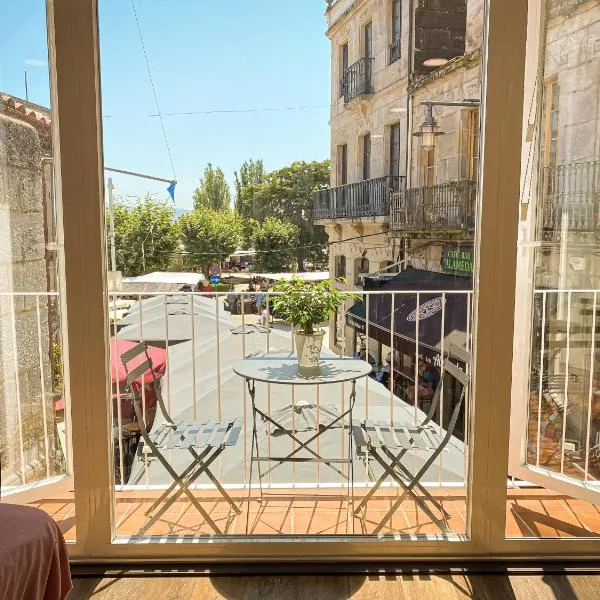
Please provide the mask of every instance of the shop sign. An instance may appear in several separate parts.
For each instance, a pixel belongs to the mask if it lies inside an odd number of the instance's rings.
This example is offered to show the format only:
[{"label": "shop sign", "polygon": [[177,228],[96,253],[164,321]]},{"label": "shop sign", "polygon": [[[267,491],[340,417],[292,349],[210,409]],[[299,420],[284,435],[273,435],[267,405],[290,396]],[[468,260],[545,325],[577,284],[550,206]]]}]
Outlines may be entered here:
[{"label": "shop sign", "polygon": [[444,246],[442,250],[441,265],[443,271],[456,274],[471,275],[473,272],[473,248],[461,248],[454,246]]}]

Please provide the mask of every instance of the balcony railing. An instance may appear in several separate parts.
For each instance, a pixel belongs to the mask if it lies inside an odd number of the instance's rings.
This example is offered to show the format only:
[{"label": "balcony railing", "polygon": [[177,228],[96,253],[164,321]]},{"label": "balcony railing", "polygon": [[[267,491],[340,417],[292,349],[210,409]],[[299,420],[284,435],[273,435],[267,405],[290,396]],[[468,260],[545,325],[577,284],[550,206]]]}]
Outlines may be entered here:
[{"label": "balcony railing", "polygon": [[390,65],[395,62],[399,60],[401,56],[401,40],[399,39],[391,43],[389,47],[389,63]]},{"label": "balcony railing", "polygon": [[[252,448],[252,412],[246,385],[232,373],[233,362],[249,355],[291,352],[294,346],[293,332],[280,320],[263,329],[256,326],[257,315],[245,312],[256,306],[254,293],[238,292],[231,294],[183,293],[169,294],[110,294],[111,353],[119,341],[143,339],[166,356],[159,386],[170,412],[178,418],[200,420],[237,416],[243,421],[240,442],[215,462],[214,475],[245,513],[235,518],[216,493],[216,483],[203,475],[189,485],[194,496],[208,506],[226,535],[371,534],[377,523],[377,505],[394,501],[400,488],[394,481],[385,482],[372,499],[369,515],[347,520],[346,510],[366,496],[378,477],[363,457],[353,456],[341,475],[321,463],[290,462],[269,473],[274,463],[265,462],[262,487],[273,494],[273,501],[266,494],[261,505],[255,502],[260,485],[249,473]],[[598,329],[593,315],[598,309],[600,290],[578,290],[576,298],[570,290],[536,290],[535,335],[527,450],[527,463],[538,467],[564,464],[564,473],[582,473],[590,485],[598,479],[598,448],[587,423],[574,420],[579,413],[593,419],[590,369],[594,374],[593,339]],[[40,504],[50,508],[58,501],[42,502],[47,492],[42,484],[66,471],[54,455],[76,453],[63,429],[70,399],[39,394],[33,429],[24,412],[31,403],[31,381],[27,387],[19,387],[17,348],[48,374],[47,308],[54,295],[32,294],[2,294],[6,327],[12,332],[5,347],[4,382],[2,401],[15,412],[14,422],[3,424],[4,457],[12,452],[15,477],[9,479],[3,463],[2,496],[17,493],[23,484],[38,484]],[[343,323],[364,337],[364,348],[371,348],[370,338],[395,349],[402,355],[426,357],[437,369],[449,335],[455,344],[470,346],[472,291],[415,290],[391,292],[365,291],[363,301],[341,316]],[[165,517],[141,534],[147,508],[173,481],[157,461],[139,451],[139,433],[126,391],[113,383],[112,413],[117,536],[209,536],[213,532],[190,507],[188,498],[182,495]],[[412,423],[425,417],[431,398],[424,389],[415,390],[419,377],[418,365],[390,356],[386,370],[376,363],[374,370],[385,377],[358,382],[353,419]],[[302,442],[348,405],[348,385],[329,390],[309,385],[299,395],[283,386],[257,384],[257,396],[269,416],[289,420],[289,428]],[[463,533],[467,476],[463,435],[468,429],[469,411],[464,411],[447,453],[435,460],[421,483],[434,495],[447,500],[447,489],[453,490],[448,527],[455,533]],[[415,514],[414,502],[407,499],[398,519],[384,533],[440,533],[436,526]],[[299,442],[261,424],[258,443],[263,451],[292,452]],[[320,451],[348,452],[348,428],[337,426],[322,438]],[[433,418],[442,432],[451,414],[453,387],[444,382],[444,399]],[[573,348],[585,348],[577,360],[581,371],[576,381],[563,360],[555,360],[558,352],[568,358]],[[563,414],[570,429],[568,446],[559,442],[562,419],[554,416]],[[72,516],[62,508],[55,517],[65,529],[72,528]],[[565,314],[570,315],[571,325],[557,319],[559,302],[565,302]],[[179,466],[182,454],[176,449],[168,452],[168,460]],[[73,504],[71,491],[60,497],[61,507]],[[240,314],[228,314],[224,308],[236,305],[239,300]],[[41,468],[24,476],[33,459]],[[562,397],[569,383],[569,412]],[[49,391],[51,384],[41,379],[39,388]],[[267,304],[272,304],[274,293],[263,294]],[[18,316],[27,308],[33,319]],[[313,418],[293,421],[306,413]],[[125,304],[129,313],[122,319]],[[150,400],[143,407],[153,409]]]},{"label": "balcony railing", "polygon": [[326,189],[315,193],[314,200],[314,220],[345,218],[354,218],[384,216],[388,216],[390,209],[390,194],[395,190],[401,189],[405,184],[405,177],[385,176]]},{"label": "balcony railing", "polygon": [[476,182],[472,180],[463,180],[448,182],[434,186],[408,189],[402,189],[391,194],[391,230],[419,230],[423,231],[440,230],[449,230],[472,231],[474,227],[476,188]]},{"label": "balcony railing", "polygon": [[341,80],[341,92],[344,97],[344,102],[348,102],[364,94],[372,93],[372,84],[371,86],[373,58],[369,58],[363,57],[346,69],[343,73]]},{"label": "balcony railing", "polygon": [[547,230],[561,230],[565,227],[573,231],[591,232],[600,230],[600,162],[590,162],[569,164],[546,168],[543,183],[543,228]]}]

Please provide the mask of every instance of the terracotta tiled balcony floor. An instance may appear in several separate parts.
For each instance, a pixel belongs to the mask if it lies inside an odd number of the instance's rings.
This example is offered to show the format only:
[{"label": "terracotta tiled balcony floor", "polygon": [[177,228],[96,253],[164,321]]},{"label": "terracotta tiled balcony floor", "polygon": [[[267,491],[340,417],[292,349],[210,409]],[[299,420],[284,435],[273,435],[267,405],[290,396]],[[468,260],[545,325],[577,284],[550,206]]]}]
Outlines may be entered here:
[{"label": "terracotta tiled balcony floor", "polygon": [[[196,491],[195,495],[220,529],[230,535],[326,535],[371,534],[384,516],[397,496],[395,490],[387,489],[375,495],[361,515],[349,518],[346,495],[337,490],[295,490],[266,491],[262,502],[255,493],[248,505],[246,494],[232,491],[232,497],[242,510],[241,514],[236,514],[224,500],[212,492]],[[508,537],[581,537],[600,536],[600,507],[538,488],[531,489],[512,489],[508,491],[506,532]],[[214,532],[191,503],[182,499],[173,503],[160,519],[147,530],[146,535],[209,535]],[[158,496],[158,492],[129,492],[117,492],[116,514],[117,534],[121,536],[138,535],[146,522],[145,512]],[[381,533],[412,535],[441,533],[435,523],[410,500],[405,500]],[[76,538],[73,493],[64,493],[54,497],[46,497],[31,503],[49,513],[60,525],[68,541]],[[450,515],[447,522],[451,533],[461,534],[465,533],[466,513],[465,496],[460,489],[441,489],[433,493]],[[359,502],[364,492],[355,491],[355,503]]]}]

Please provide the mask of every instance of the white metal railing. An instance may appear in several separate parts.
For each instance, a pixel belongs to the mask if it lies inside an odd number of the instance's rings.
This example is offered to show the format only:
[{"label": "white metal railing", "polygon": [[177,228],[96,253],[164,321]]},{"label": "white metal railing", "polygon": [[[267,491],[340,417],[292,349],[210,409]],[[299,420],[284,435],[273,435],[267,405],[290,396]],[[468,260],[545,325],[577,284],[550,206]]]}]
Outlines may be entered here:
[{"label": "white metal railing", "polygon": [[600,477],[600,430],[595,417],[600,409],[600,370],[597,335],[600,328],[600,289],[551,289],[534,291],[534,324],[528,423],[528,436],[526,464],[547,470],[550,474],[571,477],[585,485],[598,486]]},{"label": "white metal railing", "polygon": [[67,426],[64,416],[67,412],[62,408],[56,409],[59,403],[64,404],[62,385],[63,378],[61,353],[59,294],[51,292],[0,292],[0,406],[1,422],[0,429],[0,451],[2,466],[2,494],[9,494],[53,479],[66,473],[69,454]]},{"label": "white metal railing", "polygon": [[[134,340],[145,339],[149,344],[164,347],[167,355],[162,391],[165,403],[173,418],[201,419],[240,416],[244,422],[242,437],[236,449],[221,455],[218,471],[223,487],[248,488],[249,476],[252,411],[245,383],[233,374],[232,362],[252,354],[276,351],[290,353],[294,348],[293,332],[269,310],[269,324],[264,333],[236,333],[241,328],[256,325],[261,318],[256,312],[256,297],[259,293],[271,308],[275,292],[191,292],[132,294],[110,292],[112,350],[124,339]],[[354,419],[371,418],[410,422],[424,418],[428,400],[415,384],[419,379],[418,361],[402,363],[399,359],[404,356],[424,356],[438,367],[440,353],[445,353],[448,336],[470,349],[471,291],[417,290],[392,292],[364,291],[364,331],[354,333],[348,326],[343,329],[358,340],[362,337],[378,372],[386,363],[386,354],[394,347],[391,355],[394,366],[382,375],[387,384],[371,379],[359,381]],[[290,409],[291,428],[295,430],[299,405],[308,403],[315,406],[317,424],[328,422],[327,411],[345,411],[351,386],[339,383],[337,393],[331,386],[316,386],[310,390],[296,390],[283,386],[257,385],[257,399],[270,416],[278,411]],[[159,465],[136,457],[136,440],[129,437],[130,425],[119,400],[113,417],[117,489],[162,489],[169,483]],[[318,463],[307,466],[292,463],[268,473],[262,487],[287,488],[341,487],[347,484],[331,470]],[[466,431],[466,410],[463,422],[446,456],[434,463],[424,483],[431,486],[464,486],[466,479],[466,463],[463,437]],[[375,477],[363,460],[354,464],[355,487],[372,485]],[[442,430],[451,412],[452,390],[443,391],[436,419]],[[318,438],[316,444],[333,443],[338,451],[347,452],[347,429],[340,427],[338,442],[326,442]],[[271,456],[271,446],[281,443],[268,424],[262,443]],[[135,302],[124,322],[120,321],[117,307],[126,297]],[[360,346],[345,335],[341,354],[348,356],[360,351]],[[406,317],[409,300],[413,337],[407,334]],[[237,306],[238,314],[231,316],[225,310],[226,299],[228,307]],[[193,487],[213,487],[208,481],[199,480]],[[181,332],[181,320],[190,323],[187,332]],[[115,393],[119,398],[124,392],[117,383]],[[170,302],[175,299],[180,303],[175,309]],[[415,455],[411,458],[415,464],[421,459]],[[289,451],[295,450],[295,442],[291,442]],[[252,487],[259,486],[254,475]],[[147,409],[144,397],[143,410]]]}]

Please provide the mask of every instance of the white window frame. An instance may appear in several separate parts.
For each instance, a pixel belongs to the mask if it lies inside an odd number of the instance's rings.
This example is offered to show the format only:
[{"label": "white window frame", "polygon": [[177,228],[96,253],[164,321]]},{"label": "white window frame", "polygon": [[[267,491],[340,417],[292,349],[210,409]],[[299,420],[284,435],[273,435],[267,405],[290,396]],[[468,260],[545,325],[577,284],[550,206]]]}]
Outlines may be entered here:
[{"label": "white window frame", "polygon": [[[395,540],[340,536],[302,541],[293,537],[272,540],[198,540],[192,543],[113,543],[112,442],[109,405],[104,244],[103,175],[98,46],[97,0],[47,0],[55,135],[57,190],[64,208],[64,233],[69,379],[72,407],[77,543],[69,545],[72,560],[178,560],[211,561],[262,560],[291,561],[437,558],[487,558],[598,555],[599,540],[505,540],[506,478],[508,461],[516,268],[517,226],[519,215],[520,168],[527,3],[522,0],[486,0],[486,35],[487,53],[482,90],[482,134],[479,194],[486,198],[478,215],[475,313],[473,398],[476,408],[471,415],[469,510],[471,519],[468,535],[449,540],[431,536],[426,540]],[[529,0],[531,30],[543,0]],[[498,119],[496,115],[511,115],[511,119]]]}]

